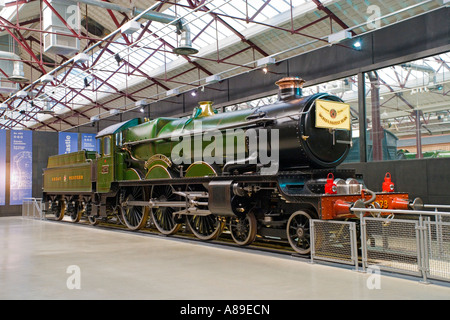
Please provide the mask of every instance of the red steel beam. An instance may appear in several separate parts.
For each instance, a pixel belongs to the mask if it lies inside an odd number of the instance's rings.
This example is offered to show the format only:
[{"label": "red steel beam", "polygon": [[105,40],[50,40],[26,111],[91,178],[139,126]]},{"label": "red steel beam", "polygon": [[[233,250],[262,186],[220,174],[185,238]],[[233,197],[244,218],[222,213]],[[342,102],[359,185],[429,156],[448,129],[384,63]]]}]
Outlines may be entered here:
[{"label": "red steel beam", "polygon": [[[19,34],[22,40],[22,41],[18,38],[16,37],[12,31],[5,27],[4,30],[6,30],[10,35],[21,47],[25,49],[25,50],[31,57],[34,60],[38,63],[39,67],[44,74],[46,74],[46,72],[41,63],[37,58],[31,49],[27,44],[25,40],[19,32]],[[10,25],[12,24],[7,20],[2,17],[0,17],[0,23],[3,27],[4,26],[6,25],[2,22],[5,22]]]},{"label": "red steel beam", "polygon": [[[350,27],[337,16],[328,8],[322,4],[320,0],[313,0],[313,1],[316,5],[318,9],[324,12],[340,26],[344,29],[348,29]],[[352,29],[351,32],[354,37],[356,34]]]}]

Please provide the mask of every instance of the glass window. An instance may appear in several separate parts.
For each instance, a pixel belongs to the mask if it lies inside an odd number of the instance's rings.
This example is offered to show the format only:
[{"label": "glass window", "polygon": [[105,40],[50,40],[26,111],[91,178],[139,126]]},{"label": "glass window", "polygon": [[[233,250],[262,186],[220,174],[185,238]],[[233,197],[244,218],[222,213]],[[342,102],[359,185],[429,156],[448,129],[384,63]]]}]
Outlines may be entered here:
[{"label": "glass window", "polygon": [[369,72],[366,74],[367,142],[367,151],[368,161],[373,161],[443,157],[450,155],[450,53],[446,53]]},{"label": "glass window", "polygon": [[109,137],[105,137],[103,140],[103,155],[110,155],[111,153],[111,138]]}]

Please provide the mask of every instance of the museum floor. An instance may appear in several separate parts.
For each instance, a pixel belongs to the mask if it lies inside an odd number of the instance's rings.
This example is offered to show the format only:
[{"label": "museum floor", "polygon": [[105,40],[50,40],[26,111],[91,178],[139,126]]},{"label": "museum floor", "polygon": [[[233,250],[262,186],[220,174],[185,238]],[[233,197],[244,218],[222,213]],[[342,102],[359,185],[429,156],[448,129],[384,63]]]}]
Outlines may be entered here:
[{"label": "museum floor", "polygon": [[408,279],[382,274],[378,288],[370,289],[367,284],[370,274],[358,272],[345,268],[320,264],[311,264],[306,260],[276,254],[230,248],[206,243],[190,242],[164,237],[106,230],[94,227],[47,221],[27,220],[17,217],[2,217],[0,223],[0,299],[162,299],[201,300],[222,299],[246,300],[269,299],[273,300],[328,299],[450,299],[450,287],[438,284],[423,284],[415,279]]}]

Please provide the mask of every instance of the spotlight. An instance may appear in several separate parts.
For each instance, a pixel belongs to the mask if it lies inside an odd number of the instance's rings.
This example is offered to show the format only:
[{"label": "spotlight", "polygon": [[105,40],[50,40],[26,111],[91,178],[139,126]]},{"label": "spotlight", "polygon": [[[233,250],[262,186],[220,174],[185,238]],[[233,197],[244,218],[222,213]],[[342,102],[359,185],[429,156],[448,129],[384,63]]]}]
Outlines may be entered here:
[{"label": "spotlight", "polygon": [[142,107],[138,110],[142,113],[146,112],[145,111],[144,107]]},{"label": "spotlight", "polygon": [[191,92],[191,96],[195,97],[197,94],[197,90],[195,90]]},{"label": "spotlight", "polygon": [[264,74],[267,74],[268,72],[268,68],[266,67],[265,66],[262,70]]},{"label": "spotlight", "polygon": [[362,48],[362,44],[359,40],[357,41],[353,44],[353,46],[354,48],[360,50]]}]

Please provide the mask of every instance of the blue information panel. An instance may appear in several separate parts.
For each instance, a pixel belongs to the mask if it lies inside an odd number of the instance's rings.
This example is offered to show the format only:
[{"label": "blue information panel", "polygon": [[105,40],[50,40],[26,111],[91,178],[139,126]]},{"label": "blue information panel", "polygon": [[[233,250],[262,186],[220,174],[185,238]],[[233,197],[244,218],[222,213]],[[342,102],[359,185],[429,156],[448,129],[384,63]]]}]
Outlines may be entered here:
[{"label": "blue information panel", "polygon": [[74,152],[78,151],[78,133],[59,132],[59,154],[65,154]]},{"label": "blue information panel", "polygon": [[0,205],[5,205],[5,197],[6,185],[5,181],[6,171],[6,131],[4,130],[0,130]]},{"label": "blue information panel", "polygon": [[82,150],[93,151],[98,151],[97,149],[97,145],[95,137],[96,137],[96,134],[88,134],[82,133],[81,136],[81,148]]},{"label": "blue information panel", "polygon": [[10,205],[21,205],[24,198],[28,198],[32,197],[32,131],[11,131],[10,165]]}]

